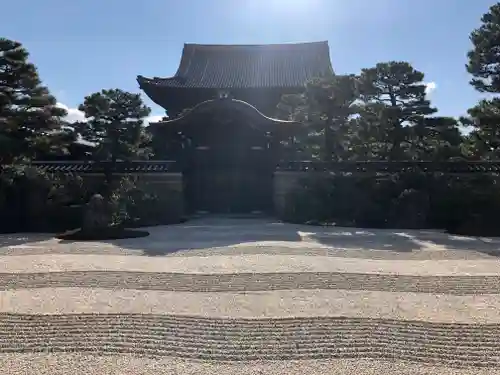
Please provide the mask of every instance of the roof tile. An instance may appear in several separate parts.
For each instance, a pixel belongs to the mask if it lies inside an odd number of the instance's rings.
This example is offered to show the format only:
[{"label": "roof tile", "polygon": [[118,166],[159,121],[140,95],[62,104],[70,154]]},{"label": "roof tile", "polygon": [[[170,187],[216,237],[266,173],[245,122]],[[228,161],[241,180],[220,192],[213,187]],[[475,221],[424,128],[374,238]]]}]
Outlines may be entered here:
[{"label": "roof tile", "polygon": [[268,45],[213,45],[185,44],[180,64],[176,74],[170,78],[154,78],[150,79],[140,76],[138,78],[139,83],[143,89],[147,90],[147,86],[152,86],[170,88],[210,88],[214,89],[284,87],[301,87],[310,79],[333,73],[331,65],[328,42],[314,42],[312,43],[303,43]]},{"label": "roof tile", "polygon": [[[106,166],[106,162],[99,163],[80,161],[55,162],[45,161],[36,161],[31,164],[37,168],[46,172],[53,173],[59,172],[66,173],[76,172],[95,173],[102,173]],[[131,162],[117,162],[115,165],[114,171],[120,173],[130,173],[153,172],[163,173],[168,172],[178,172],[178,166],[176,162],[172,161],[133,161]]]}]

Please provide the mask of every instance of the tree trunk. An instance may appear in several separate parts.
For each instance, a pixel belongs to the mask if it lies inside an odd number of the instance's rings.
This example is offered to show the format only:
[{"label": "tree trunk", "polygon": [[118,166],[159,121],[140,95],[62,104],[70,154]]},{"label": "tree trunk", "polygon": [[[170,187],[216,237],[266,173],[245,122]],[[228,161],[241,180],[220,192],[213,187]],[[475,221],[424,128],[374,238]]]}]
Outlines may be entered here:
[{"label": "tree trunk", "polygon": [[[403,141],[402,137],[401,124],[397,121],[396,121],[391,117],[390,121],[392,126],[393,132],[390,152],[389,155],[389,160],[391,161],[400,160],[401,142]],[[392,108],[397,108],[396,98],[392,91],[392,88],[389,87],[389,94]]]},{"label": "tree trunk", "polygon": [[400,127],[398,126],[393,126],[394,131],[393,136],[393,138],[389,155],[389,160],[392,161],[400,160],[401,158],[401,142],[403,141],[402,137],[402,133]]},{"label": "tree trunk", "polygon": [[332,121],[333,117],[332,113],[329,113],[326,120],[324,130],[324,151],[323,160],[327,162],[333,161],[332,160],[332,152],[333,154],[332,145]]}]

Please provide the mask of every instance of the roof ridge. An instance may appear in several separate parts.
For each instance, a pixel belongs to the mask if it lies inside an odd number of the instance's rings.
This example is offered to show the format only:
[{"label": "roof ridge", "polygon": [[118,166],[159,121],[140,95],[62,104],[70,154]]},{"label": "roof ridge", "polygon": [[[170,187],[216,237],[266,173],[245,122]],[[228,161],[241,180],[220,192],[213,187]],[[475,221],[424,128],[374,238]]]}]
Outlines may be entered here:
[{"label": "roof ridge", "polygon": [[266,44],[211,44],[189,43],[184,43],[184,47],[193,48],[229,48],[227,49],[236,48],[266,48],[297,47],[319,45],[328,45],[327,39],[322,41],[300,42],[274,43]]}]

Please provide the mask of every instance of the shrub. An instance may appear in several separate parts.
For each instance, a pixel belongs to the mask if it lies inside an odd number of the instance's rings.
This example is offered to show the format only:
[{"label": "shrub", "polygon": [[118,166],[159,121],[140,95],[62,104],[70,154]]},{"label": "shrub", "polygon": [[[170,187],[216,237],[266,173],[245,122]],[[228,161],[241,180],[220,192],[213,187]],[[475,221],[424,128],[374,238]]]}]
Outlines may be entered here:
[{"label": "shrub", "polygon": [[331,218],[329,211],[331,204],[330,187],[328,179],[314,178],[303,178],[299,183],[299,187],[290,191],[286,198],[285,211],[285,220],[298,223],[313,222],[325,222]]},{"label": "shrub", "polygon": [[480,176],[466,177],[430,175],[415,173],[400,173],[381,177],[365,176],[339,176],[307,179],[302,181],[297,189],[293,190],[287,198],[285,219],[292,222],[313,223],[334,223],[340,226],[346,226],[400,228],[442,228],[454,232],[459,231],[464,234],[492,233],[497,214],[500,210],[500,190],[497,181],[491,177]]},{"label": "shrub", "polygon": [[436,213],[433,218],[439,224],[450,232],[474,235],[500,235],[500,231],[496,223],[498,215],[500,211],[500,190],[497,180],[491,177],[481,176],[482,177],[464,178],[456,178],[452,181],[451,186],[441,198],[432,208]]},{"label": "shrub", "polygon": [[317,177],[300,181],[298,188],[291,191],[286,200],[285,211],[285,219],[295,222],[324,223],[333,223],[340,226],[373,226],[377,227],[384,226],[387,221],[386,209],[383,204],[387,198],[387,181],[346,175],[348,176],[336,176],[324,178]]},{"label": "shrub", "polygon": [[52,186],[49,197],[50,203],[56,206],[83,205],[88,201],[92,194],[92,193],[86,185],[82,177],[75,174],[61,174],[59,175],[52,175]]},{"label": "shrub", "polygon": [[100,191],[101,184],[87,184],[81,176],[69,174],[48,174],[36,169],[25,166],[11,166],[3,168],[0,178],[0,232],[25,232],[30,231],[53,232],[61,232],[82,227],[84,219],[89,213],[88,203],[93,195],[101,191],[108,192],[106,208],[110,216],[109,221],[109,226],[143,226],[178,223],[182,214],[182,198],[175,192],[164,194],[160,196],[140,188],[137,180],[129,177],[114,181],[112,185]]},{"label": "shrub", "polygon": [[20,230],[28,231],[47,226],[46,210],[48,202],[47,199],[51,190],[52,185],[49,176],[34,169],[25,167],[15,167],[5,167],[1,176],[0,186],[2,198],[1,207],[2,225],[3,231]]},{"label": "shrub", "polygon": [[39,231],[50,232],[71,229],[78,226],[81,220],[81,206],[85,199],[85,191],[82,180],[75,176],[69,176],[45,173],[39,170],[26,166],[16,166],[3,167],[0,177],[0,232]]},{"label": "shrub", "polygon": [[78,228],[82,226],[83,214],[86,202],[90,199],[92,192],[88,189],[82,177],[74,174],[52,175],[52,187],[48,199],[47,216],[51,224],[51,231],[64,231],[70,229]]},{"label": "shrub", "polygon": [[114,207],[113,223],[127,226],[150,226],[166,224],[178,223],[182,214],[182,205],[180,201],[183,198],[172,192],[167,192],[163,191],[161,196],[146,190],[140,187],[140,180],[128,177],[120,180],[113,190],[111,196]]},{"label": "shrub", "polygon": [[404,188],[398,196],[397,198],[389,202],[389,218],[387,221],[386,226],[394,228],[409,228],[413,229],[428,228],[429,203],[429,195],[427,191],[414,188]]}]

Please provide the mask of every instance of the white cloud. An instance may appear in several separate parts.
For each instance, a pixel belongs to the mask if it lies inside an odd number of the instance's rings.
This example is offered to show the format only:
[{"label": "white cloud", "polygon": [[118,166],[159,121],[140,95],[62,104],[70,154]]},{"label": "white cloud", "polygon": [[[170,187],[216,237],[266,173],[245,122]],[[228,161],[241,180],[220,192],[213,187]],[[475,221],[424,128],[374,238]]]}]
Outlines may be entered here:
[{"label": "white cloud", "polygon": [[75,142],[76,143],[86,146],[94,147],[98,145],[98,143],[91,142],[86,140],[79,134],[77,134],[77,138]]},{"label": "white cloud", "polygon": [[429,82],[425,84],[427,85],[426,86],[425,93],[428,95],[433,92],[437,88],[437,84],[434,82]]},{"label": "white cloud", "polygon": [[76,108],[71,108],[66,105],[62,103],[58,102],[56,105],[60,108],[62,108],[66,110],[67,111],[67,115],[64,119],[70,123],[73,123],[79,121],[85,121],[85,118],[84,113]]},{"label": "white cloud", "polygon": [[152,122],[156,122],[161,121],[164,116],[160,115],[152,115],[145,118],[144,123],[146,125],[147,125]]},{"label": "white cloud", "polygon": [[[72,123],[79,121],[83,122],[86,121],[84,114],[84,113],[76,108],[71,108],[66,105],[62,103],[58,102],[57,107],[65,109],[67,112],[67,116],[64,118],[67,122]],[[152,122],[156,122],[161,121],[164,116],[160,115],[153,115],[146,117],[143,124],[147,125]]]}]

